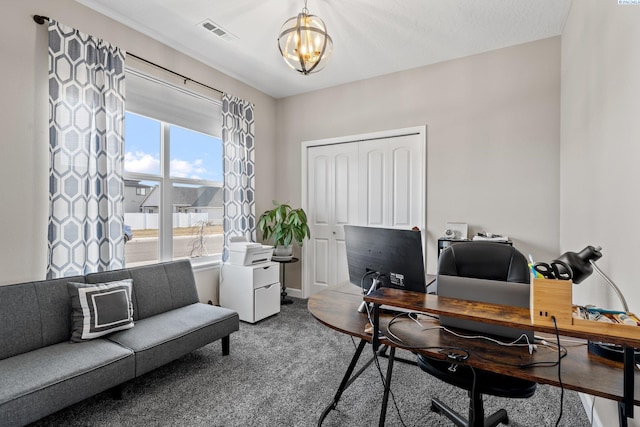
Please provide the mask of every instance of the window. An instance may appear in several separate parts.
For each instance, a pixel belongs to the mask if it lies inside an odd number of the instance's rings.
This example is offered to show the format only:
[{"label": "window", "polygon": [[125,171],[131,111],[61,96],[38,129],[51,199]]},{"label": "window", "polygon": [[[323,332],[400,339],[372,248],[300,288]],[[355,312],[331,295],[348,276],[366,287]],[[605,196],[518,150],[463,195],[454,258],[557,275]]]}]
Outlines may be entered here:
[{"label": "window", "polygon": [[202,95],[186,91],[181,87],[162,82],[136,71],[127,69],[127,110],[125,120],[125,223],[132,228],[132,238],[125,246],[125,261],[127,267],[174,259],[193,257],[208,257],[217,261],[223,251],[223,158],[222,141],[218,136],[221,131],[221,115],[219,103]]}]

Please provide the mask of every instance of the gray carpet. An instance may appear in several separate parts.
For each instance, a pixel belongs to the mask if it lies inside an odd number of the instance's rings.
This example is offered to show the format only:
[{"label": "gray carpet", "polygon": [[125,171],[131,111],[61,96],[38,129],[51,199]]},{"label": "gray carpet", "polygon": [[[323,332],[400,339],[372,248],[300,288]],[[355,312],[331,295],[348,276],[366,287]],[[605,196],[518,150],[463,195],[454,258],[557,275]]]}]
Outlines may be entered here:
[{"label": "gray carpet", "polygon": [[[350,337],[331,330],[313,319],[306,309],[306,301],[294,298],[294,304],[283,306],[280,314],[253,325],[241,323],[240,331],[231,336],[231,355],[222,357],[220,343],[216,342],[126,384],[123,400],[115,400],[107,393],[103,393],[34,423],[38,426],[263,426],[314,426],[324,408],[331,400],[354,351],[354,345]],[[430,411],[430,396],[440,396],[455,409],[467,413],[468,400],[465,392],[440,382],[411,365],[396,362],[393,373],[392,388],[398,410],[390,400],[386,426],[402,426],[401,417],[406,426],[447,426],[452,424],[443,417]],[[323,425],[327,427],[377,425],[383,388],[378,370],[372,365],[344,394],[337,408],[329,414]],[[485,397],[485,409],[488,414],[504,406],[508,411],[512,426],[554,426],[558,416],[560,405],[560,389],[548,386],[539,386],[534,398],[522,400]],[[576,393],[565,391],[562,426],[589,426],[587,417]],[[386,370],[386,359],[380,359],[381,368]],[[398,352],[399,356],[411,357],[409,352]],[[370,346],[366,346],[364,355],[371,355]]]}]

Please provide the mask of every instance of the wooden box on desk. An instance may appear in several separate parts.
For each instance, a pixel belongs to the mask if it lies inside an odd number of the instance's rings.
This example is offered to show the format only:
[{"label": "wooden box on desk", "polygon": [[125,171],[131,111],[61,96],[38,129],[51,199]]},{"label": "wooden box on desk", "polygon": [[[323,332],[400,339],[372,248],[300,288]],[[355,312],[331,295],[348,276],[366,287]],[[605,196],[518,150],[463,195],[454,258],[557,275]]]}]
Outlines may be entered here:
[{"label": "wooden box on desk", "polygon": [[530,287],[530,304],[531,322],[535,325],[553,325],[552,317],[555,318],[557,325],[572,325],[572,281],[568,280],[560,280],[540,278],[534,278],[532,275]]},{"label": "wooden box on desk", "polygon": [[574,329],[589,332],[604,334],[614,337],[619,337],[640,339],[640,327],[638,326],[615,323],[601,322],[593,320],[582,319],[577,317],[573,319]]}]

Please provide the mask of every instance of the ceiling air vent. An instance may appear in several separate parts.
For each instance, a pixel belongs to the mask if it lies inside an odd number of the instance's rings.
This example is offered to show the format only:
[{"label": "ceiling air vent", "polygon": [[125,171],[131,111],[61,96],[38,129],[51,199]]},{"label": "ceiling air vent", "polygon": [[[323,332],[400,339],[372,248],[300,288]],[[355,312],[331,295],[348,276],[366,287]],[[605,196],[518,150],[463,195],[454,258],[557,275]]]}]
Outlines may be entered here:
[{"label": "ceiling air vent", "polygon": [[202,28],[217,37],[225,40],[230,41],[237,39],[237,37],[214,22],[207,18],[206,20],[198,24]]}]

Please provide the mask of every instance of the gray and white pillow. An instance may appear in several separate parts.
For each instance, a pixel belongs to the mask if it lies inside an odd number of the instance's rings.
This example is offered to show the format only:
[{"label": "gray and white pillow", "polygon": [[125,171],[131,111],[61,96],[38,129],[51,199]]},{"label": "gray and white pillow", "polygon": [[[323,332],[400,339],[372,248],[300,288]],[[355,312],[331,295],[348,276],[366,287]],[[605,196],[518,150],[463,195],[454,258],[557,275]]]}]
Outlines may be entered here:
[{"label": "gray and white pillow", "polygon": [[116,331],[132,328],[134,324],[133,319],[133,308],[131,296],[132,292],[132,279],[127,279],[106,283],[90,284],[70,282],[67,284],[72,306],[72,342],[79,342],[103,336]]}]

